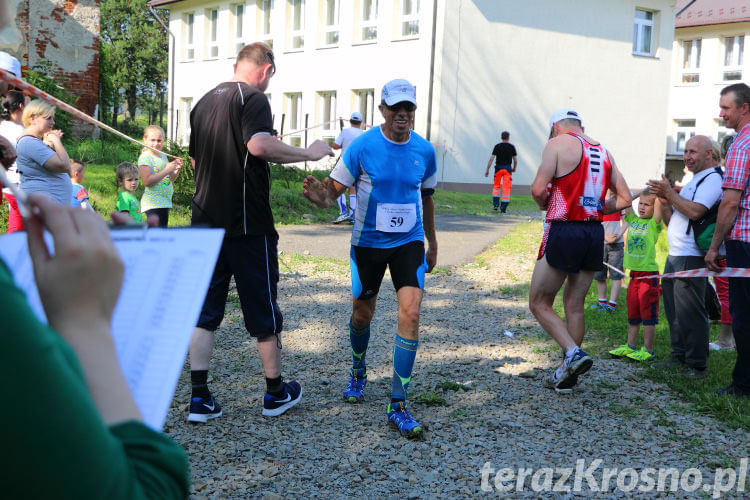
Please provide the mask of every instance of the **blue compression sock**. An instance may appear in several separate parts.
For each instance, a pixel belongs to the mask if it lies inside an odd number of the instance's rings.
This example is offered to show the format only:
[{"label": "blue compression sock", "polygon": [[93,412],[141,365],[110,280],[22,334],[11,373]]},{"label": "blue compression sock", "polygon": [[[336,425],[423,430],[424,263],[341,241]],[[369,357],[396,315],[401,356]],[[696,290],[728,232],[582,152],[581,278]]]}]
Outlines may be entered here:
[{"label": "blue compression sock", "polygon": [[350,194],[349,197],[349,216],[353,217],[354,215],[355,210],[356,206],[356,194]]},{"label": "blue compression sock", "polygon": [[392,386],[392,400],[405,400],[407,388],[410,381],[418,344],[418,340],[413,340],[405,339],[396,334],[394,339],[393,358],[393,362],[394,370]]},{"label": "blue compression sock", "polygon": [[341,215],[347,215],[346,196],[345,194],[341,194],[337,199]]},{"label": "blue compression sock", "polygon": [[370,336],[370,324],[360,330],[354,327],[350,317],[349,327],[350,339],[352,353],[353,367],[355,369],[365,368],[366,364],[365,358]]}]

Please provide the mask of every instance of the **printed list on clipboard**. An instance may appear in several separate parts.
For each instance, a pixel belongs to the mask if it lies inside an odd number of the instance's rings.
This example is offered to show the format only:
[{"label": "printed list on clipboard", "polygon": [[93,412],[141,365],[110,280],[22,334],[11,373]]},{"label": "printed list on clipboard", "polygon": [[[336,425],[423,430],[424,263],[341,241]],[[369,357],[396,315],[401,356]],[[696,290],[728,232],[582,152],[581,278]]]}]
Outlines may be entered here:
[{"label": "printed list on clipboard", "polygon": [[[192,333],[198,318],[220,249],[224,233],[223,229],[139,229],[112,229],[111,235],[125,266],[124,282],[113,316],[113,332],[118,358],[125,377],[146,424],[159,431],[163,426],[186,355]],[[36,287],[25,233],[14,233],[1,237],[0,253],[12,271],[16,285],[25,292],[32,309],[43,322],[47,322]],[[50,235],[46,233],[48,248],[54,248]]]}]

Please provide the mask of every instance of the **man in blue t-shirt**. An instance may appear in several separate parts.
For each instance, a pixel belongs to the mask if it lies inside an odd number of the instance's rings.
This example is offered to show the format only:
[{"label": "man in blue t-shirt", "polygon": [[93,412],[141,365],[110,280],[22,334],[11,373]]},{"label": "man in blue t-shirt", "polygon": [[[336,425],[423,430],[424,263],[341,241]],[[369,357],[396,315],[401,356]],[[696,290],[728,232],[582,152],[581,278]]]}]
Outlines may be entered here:
[{"label": "man in blue t-shirt", "polygon": [[[390,270],[399,305],[398,330],[394,340],[393,359],[394,368],[391,401],[387,408],[388,419],[405,437],[418,437],[423,429],[405,408],[406,392],[411,378],[418,342],[419,315],[424,286],[424,275],[433,269],[437,256],[437,243],[434,225],[434,207],[432,198],[437,182],[434,146],[411,130],[417,103],[415,89],[407,80],[397,79],[384,85],[380,107],[385,123],[366,132],[353,141],[328,179],[321,182],[309,175],[304,183],[304,195],[319,207],[330,207],[347,187],[355,185],[357,197],[350,258],[352,278],[353,310],[349,325],[353,362],[349,383],[344,393],[344,399],[353,403],[362,401],[367,378],[365,356],[378,293],[386,268]],[[424,241],[426,237],[429,246],[425,253]]]}]

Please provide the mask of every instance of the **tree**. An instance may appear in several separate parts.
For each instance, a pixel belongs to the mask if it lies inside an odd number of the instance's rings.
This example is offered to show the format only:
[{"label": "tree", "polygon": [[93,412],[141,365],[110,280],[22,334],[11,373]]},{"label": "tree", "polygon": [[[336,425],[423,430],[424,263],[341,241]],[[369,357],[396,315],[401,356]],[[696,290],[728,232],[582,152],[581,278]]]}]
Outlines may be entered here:
[{"label": "tree", "polygon": [[127,124],[134,116],[140,95],[158,96],[166,91],[166,86],[168,63],[168,39],[166,33],[146,5],[146,0],[102,0],[100,6],[101,23],[100,27],[101,51],[107,61],[103,69],[108,73],[104,75],[105,84],[111,86],[106,97],[113,114],[113,123],[116,123],[117,109],[124,95],[124,119]]}]

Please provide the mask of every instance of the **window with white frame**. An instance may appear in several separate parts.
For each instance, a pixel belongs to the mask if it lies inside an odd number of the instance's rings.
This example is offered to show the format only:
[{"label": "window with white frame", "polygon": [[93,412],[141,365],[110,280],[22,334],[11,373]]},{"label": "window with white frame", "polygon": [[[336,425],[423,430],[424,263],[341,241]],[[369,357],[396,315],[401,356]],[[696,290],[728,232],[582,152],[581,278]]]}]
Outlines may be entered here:
[{"label": "window with white frame", "polygon": [[318,93],[318,123],[323,123],[321,128],[324,136],[329,135],[331,131],[335,131],[336,127],[336,91],[323,91]]},{"label": "window with white frame", "polygon": [[287,0],[287,22],[288,44],[288,48],[293,49],[300,49],[304,48],[304,35],[305,21],[304,17],[305,5],[305,0]]},{"label": "window with white frame", "polygon": [[339,44],[339,29],[340,1],[338,0],[322,0],[322,23],[323,28],[321,32],[323,46],[334,46]]},{"label": "window with white frame", "polygon": [[361,41],[371,41],[377,39],[378,2],[378,0],[361,0],[360,9],[360,37]]},{"label": "window with white frame", "polygon": [[181,98],[179,103],[178,124],[178,141],[182,144],[188,144],[190,139],[190,114],[192,107],[193,98]]},{"label": "window with white frame", "polygon": [[234,54],[230,54],[230,57],[234,57],[245,46],[244,39],[245,5],[243,4],[236,4],[231,7],[232,12],[232,16],[230,28],[231,31],[234,49]]},{"label": "window with white frame", "polygon": [[361,89],[353,91],[354,99],[352,110],[359,111],[363,116],[363,123],[369,127],[371,127],[373,123],[374,106],[374,89]]},{"label": "window with white frame", "polygon": [[[286,133],[297,131],[302,129],[302,93],[286,93],[284,101],[285,123],[289,132]],[[302,133],[287,136],[289,144],[299,147],[301,144]]]},{"label": "window with white frame", "polygon": [[735,131],[732,129],[724,127],[722,119],[715,120],[717,133],[716,134],[716,141],[721,145],[723,140],[726,136],[730,136],[734,134]]},{"label": "window with white frame", "polygon": [[681,41],[682,60],[681,69],[682,78],[681,79],[682,83],[698,83],[700,77],[701,41],[702,40],[699,39],[695,40],[685,40]]},{"label": "window with white frame", "polygon": [[218,18],[219,12],[218,8],[206,9],[206,24],[207,42],[206,59],[213,59],[219,57],[218,26]]},{"label": "window with white frame", "polygon": [[724,81],[734,81],[742,79],[742,70],[744,46],[744,35],[725,37],[722,39],[724,52],[722,72],[722,77]]},{"label": "window with white frame", "polygon": [[410,37],[419,35],[419,18],[420,0],[401,0],[400,23],[400,35],[403,37]]},{"label": "window with white frame", "polygon": [[192,61],[195,57],[194,34],[194,12],[183,14],[183,34],[184,56],[184,61]]},{"label": "window with white frame", "polygon": [[633,54],[649,56],[653,55],[654,16],[654,12],[636,8],[635,13],[633,39]]},{"label": "window with white frame", "polygon": [[257,8],[256,17],[256,33],[258,34],[258,38],[272,47],[273,43],[271,32],[272,22],[273,0],[258,0],[256,4]]},{"label": "window with white frame", "polygon": [[674,153],[683,154],[685,150],[685,145],[688,140],[696,135],[696,120],[675,120]]}]

